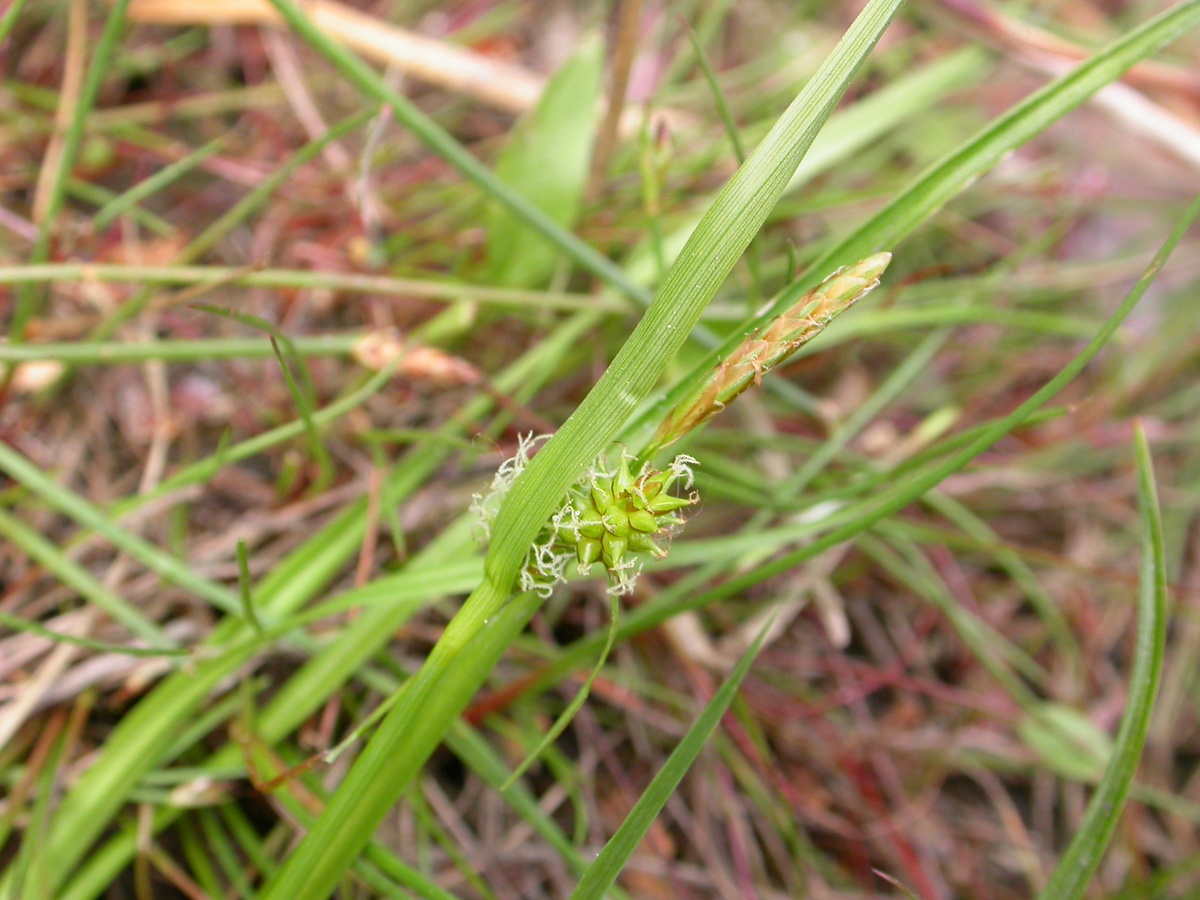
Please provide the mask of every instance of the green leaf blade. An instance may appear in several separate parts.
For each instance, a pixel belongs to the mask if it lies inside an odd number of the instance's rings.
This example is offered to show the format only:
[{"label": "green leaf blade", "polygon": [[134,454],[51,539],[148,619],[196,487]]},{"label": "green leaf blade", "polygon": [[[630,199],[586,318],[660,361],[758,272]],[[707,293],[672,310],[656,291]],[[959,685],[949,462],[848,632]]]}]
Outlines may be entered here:
[{"label": "green leaf blade", "polygon": [[[1090,802],[1081,825],[1043,890],[1038,895],[1038,900],[1075,900],[1083,896],[1115,831],[1123,806],[1130,793],[1146,739],[1163,670],[1167,625],[1167,592],[1165,546],[1163,527],[1149,446],[1143,427],[1139,422],[1135,430],[1135,453],[1143,528],[1143,553],[1138,601],[1138,617],[1133,671],[1130,680],[1129,697],[1110,760]],[[1193,205],[1193,217],[1200,206],[1200,201]]]},{"label": "green leaf blade", "polygon": [[736,665],[729,677],[706,706],[704,711],[668,758],[620,826],[585,873],[570,896],[572,900],[602,900],[676,788],[701,751],[735,697],[741,683],[757,655],[770,628],[769,622]]},{"label": "green leaf blade", "polygon": [[[603,70],[603,45],[597,38],[586,41],[551,80],[533,112],[516,126],[496,164],[496,176],[527,198],[557,224],[570,229],[579,214],[587,181]],[[558,248],[541,237],[509,208],[495,203],[488,218],[486,253],[492,273],[492,283],[507,287],[538,287],[548,279],[559,257]]]}]

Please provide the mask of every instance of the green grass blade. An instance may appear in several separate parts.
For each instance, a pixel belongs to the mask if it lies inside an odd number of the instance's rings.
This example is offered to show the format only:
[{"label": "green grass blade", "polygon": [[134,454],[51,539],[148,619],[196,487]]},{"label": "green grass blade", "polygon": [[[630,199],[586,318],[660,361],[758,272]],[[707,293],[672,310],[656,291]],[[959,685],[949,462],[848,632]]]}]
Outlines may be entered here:
[{"label": "green grass blade", "polygon": [[[553,817],[539,805],[537,796],[522,784],[518,783],[504,790],[504,801],[517,813],[558,853],[578,875],[587,868],[583,853],[560,828]],[[447,735],[447,746],[464,761],[495,790],[501,791],[509,779],[509,765],[483,734],[460,720]]]},{"label": "green grass blade", "polygon": [[[365,501],[359,501],[289,556],[256,586],[256,606],[282,622],[268,627],[263,641],[238,642],[250,631],[235,620],[219,626],[210,643],[222,647],[222,655],[160,684],[132,710],[106,742],[102,753],[67,796],[54,825],[55,853],[62,881],[150,766],[158,763],[181,729],[230,667],[245,663],[260,646],[311,619],[309,613],[288,617],[306,602],[360,545]],[[325,605],[326,610],[351,608],[377,600],[330,644],[322,648],[272,699],[258,715],[258,727],[267,743],[281,740],[365,664],[416,609],[430,598],[465,592],[478,580],[478,570],[470,571],[471,581],[463,582],[459,563],[432,573],[424,580],[416,560],[394,578],[382,578]],[[556,370],[557,360],[599,321],[597,315],[581,312],[565,323],[546,342],[530,351],[493,380],[502,392],[540,384]],[[84,869],[60,893],[65,897],[92,898],[107,873],[111,876],[124,865],[137,846],[134,840],[122,835],[101,847]],[[441,448],[427,445],[400,463],[386,482],[397,503],[426,483],[431,473],[445,462]],[[239,748],[228,744],[209,761],[215,767],[241,766]],[[484,414],[493,401],[480,397],[468,405],[461,418],[467,422]],[[156,827],[165,827],[177,812],[156,816]],[[446,434],[460,434],[464,426],[454,421],[444,428]],[[371,380],[389,377],[386,369]],[[8,898],[0,884],[0,897]]]},{"label": "green grass blade", "polygon": [[[686,610],[699,608],[740,593],[767,579],[783,573],[858,535],[917,500],[951,474],[964,468],[983,451],[1027,421],[1091,362],[1109,341],[1143,296],[1200,211],[1199,198],[1184,213],[1143,274],[1114,313],[1086,346],[1056,375],[1011,413],[984,427],[973,430],[971,439],[941,462],[909,477],[877,499],[870,498],[831,516],[824,524],[830,530],[810,543],[744,575],[733,578],[709,590],[696,590],[690,578],[685,578],[665,591],[654,601],[631,610],[623,619],[619,640],[639,633]],[[572,650],[572,654],[593,652],[598,640],[581,639]]]},{"label": "green grass blade", "polygon": [[151,645],[171,652],[178,644],[158,626],[124,599],[98,581],[83,567],[68,557],[58,546],[5,511],[0,510],[0,536],[18,547],[60,581]]},{"label": "green grass blade", "polygon": [[56,861],[48,854],[44,836],[49,830],[53,816],[53,801],[68,737],[60,731],[55,740],[49,757],[36,777],[38,786],[28,815],[30,820],[27,833],[31,838],[19,841],[16,857],[8,871],[16,884],[18,895],[22,897],[52,897],[49,887],[50,873]]},{"label": "green grass blade", "polygon": [[500,791],[507,791],[554,742],[562,733],[585,703],[596,680],[608,659],[614,645],[619,624],[621,604],[619,599],[614,593],[610,598],[610,622],[605,643],[595,664],[581,687],[535,746],[517,766],[500,787]]},{"label": "green grass blade", "polygon": [[[374,831],[373,823],[364,828],[363,804],[369,803],[386,811],[394,801],[393,792],[404,788],[399,776],[418,769],[426,758],[409,748],[390,745],[388,751],[397,750],[371,774],[369,785],[376,795],[350,794],[345,781],[306,838],[260,894],[263,899],[313,900],[327,897],[360,853]],[[409,720],[412,727],[404,734],[405,742],[422,750],[437,743],[541,603],[536,594],[524,594],[515,598],[474,633],[469,647],[455,657],[456,666],[438,666],[439,680],[415,677],[403,684],[397,704],[352,768],[351,775],[364,772],[363,760],[384,744],[379,739],[398,712],[417,707],[424,715]],[[338,802],[339,797],[354,796],[355,803]],[[378,801],[380,792],[388,798],[385,806]]]},{"label": "green grass blade", "polygon": [[101,653],[108,653],[138,657],[185,656],[189,654],[189,650],[177,648],[138,648],[107,643],[102,641],[55,631],[36,622],[28,620],[0,611],[0,625],[15,631],[22,631],[51,641],[68,644]]},{"label": "green grass blade", "polygon": [[1081,825],[1037,900],[1075,900],[1082,897],[1099,864],[1116,828],[1122,807],[1129,794],[1145,742],[1164,663],[1167,622],[1167,593],[1163,525],[1157,496],[1150,450],[1143,427],[1139,422],[1135,431],[1135,453],[1144,533],[1135,652],[1127,705],[1118,731],[1113,754],[1090,802]]},{"label": "green grass blade", "polygon": [[765,579],[781,573],[854,536],[913,502],[954,472],[964,467],[979,454],[1016,428],[1048,401],[1083,369],[1107,343],[1144,294],[1179,241],[1187,227],[1200,211],[1200,199],[1185,212],[1180,223],[1164,243],[1146,271],[1118,308],[1084,349],[1054,377],[1011,413],[980,432],[977,437],[960,450],[930,470],[920,473],[886,493],[873,509],[855,516],[846,524],[836,528],[802,549],[786,555],[752,573],[734,579],[716,590],[719,597],[729,596]]},{"label": "green grass blade", "polygon": [[700,67],[722,123],[724,127],[739,165],[745,162],[747,156],[743,143],[742,138],[706,52],[694,30],[684,20],[682,24],[686,35],[691,45],[696,60]]},{"label": "green grass blade", "polygon": [[388,86],[380,75],[360,58],[320,30],[293,0],[270,0],[290,27],[302,38],[325,57],[350,81],[371,98],[390,107],[400,122],[462,174],[477,183],[495,199],[511,210],[513,214],[559,248],[562,252],[624,294],[644,304],[649,301],[646,291],[616,265],[573,234],[564,229],[536,205],[501,180],[435,122],[426,116],[406,98]]},{"label": "green grass blade", "polygon": [[0,19],[0,45],[6,40],[25,6],[26,0],[16,0]]},{"label": "green grass blade", "polygon": [[[195,261],[229,234],[258,208],[302,166],[317,158],[328,145],[355,131],[370,120],[372,113],[365,110],[354,114],[334,124],[324,133],[302,146],[277,169],[255,187],[226,212],[211,223],[185,247],[177,261],[184,263]],[[125,321],[132,313],[117,317],[113,321]]]},{"label": "green grass blade", "polygon": [[[107,739],[101,753],[66,794],[58,810],[49,839],[50,850],[56,862],[54,886],[57,890],[124,802],[146,771],[162,762],[177,735],[216,686],[243,666],[270,643],[271,633],[261,638],[240,620],[240,602],[235,594],[232,598],[237,607],[234,616],[218,625],[204,647],[199,663],[166,679],[127,713]],[[257,587],[257,606],[263,619],[279,619],[303,604],[334,576],[361,541],[363,503],[353,504],[330,524],[283,560]],[[7,884],[0,884],[0,897],[8,898]]]},{"label": "green grass blade", "polygon": [[[83,365],[119,365],[154,360],[172,363],[181,363],[230,359],[256,359],[272,357],[274,353],[267,338],[216,338],[204,339],[157,340],[150,342],[93,341],[23,344],[7,344],[0,346],[0,363],[18,363],[43,360],[54,360],[68,366]],[[296,353],[304,357],[334,356],[349,357],[367,332],[358,333],[315,335],[289,339]],[[216,310],[196,304],[196,308]]]},{"label": "green grass blade", "polygon": [[[119,200],[121,195],[100,184],[73,176],[68,180],[66,190],[68,197],[99,208]],[[139,205],[132,205],[127,208],[126,212],[131,222],[146,229],[150,233],[160,237],[173,238],[179,236],[179,229],[166,219]]]},{"label": "green grass blade", "polygon": [[333,480],[333,463],[313,419],[313,410],[316,404],[315,388],[306,364],[297,354],[294,346],[289,340],[279,340],[272,334],[271,345],[287,387],[304,425],[310,451],[316,462],[319,473],[310,488],[317,494]]},{"label": "green grass blade", "polygon": [[1070,658],[1077,660],[1081,657],[1079,643],[1065,613],[1037,578],[1021,554],[1006,545],[987,523],[957,501],[940,493],[932,493],[925,498],[928,504],[994,557],[995,563],[1008,573],[1009,578],[1022,590],[1027,601],[1038,613],[1046,627],[1047,635]]},{"label": "green grass blade", "polygon": [[[161,762],[178,729],[188,722],[194,711],[215,686],[238,671],[263,643],[245,642],[217,658],[205,660],[186,672],[177,672],[156,687],[153,693],[154,703],[141,702],[122,720],[121,725],[106,742],[101,756],[68,791],[58,811],[46,841],[47,850],[55,860],[50,896],[60,896],[59,889],[76,863],[89,849],[93,840],[102,832],[145,772]],[[10,883],[0,884],[0,897],[12,897]]]},{"label": "green grass blade", "polygon": [[798,497],[819,473],[823,471],[849,444],[854,438],[925,371],[950,335],[950,329],[940,329],[925,338],[921,345],[901,364],[889,376],[873,395],[847,418],[846,422],[806,460],[804,464],[780,486],[779,494],[788,497]]},{"label": "green grass blade", "polygon": [[[222,285],[244,287],[325,289],[331,291],[417,297],[447,303],[472,300],[482,304],[524,310],[532,309],[601,311],[611,314],[626,314],[636,310],[632,304],[616,297],[526,290],[467,284],[451,280],[440,281],[351,272],[317,271],[275,268],[260,270],[212,265],[186,265],[154,266],[72,262],[0,266],[0,285],[39,282],[91,281],[180,286]],[[294,340],[324,340],[328,336],[313,336]],[[118,344],[93,344],[92,347],[114,347]],[[16,349],[4,346],[6,354]],[[18,355],[2,358],[21,359]]]},{"label": "green grass blade", "polygon": [[[936,164],[869,221],[831,249],[811,266],[815,278],[882,248],[894,248],[922,222],[967,185],[974,178],[997,163],[1006,154],[1030,140],[1135,65],[1200,24],[1200,0],[1189,0],[1169,9],[1100,50],[1066,75],[1054,80],[1008,111],[958,150]],[[802,282],[780,301],[780,308],[809,286]]]},{"label": "green grass blade", "polygon": [[275,325],[261,317],[232,310],[228,310],[206,304],[195,304],[196,309],[211,314],[227,318],[266,333],[269,339],[269,344],[299,415],[308,439],[309,450],[317,464],[319,474],[315,480],[312,489],[317,492],[329,483],[333,476],[333,464],[313,417],[317,401],[316,390],[307,366],[295,343]]},{"label": "green grass blade", "polygon": [[[326,132],[303,146],[227,211],[212,222],[179,253],[177,262],[190,263],[199,258],[223,239],[264,203],[299,168],[316,158],[326,146],[348,134],[367,122],[372,114],[362,110],[331,126]],[[120,325],[140,313],[153,296],[149,290],[143,290],[126,302],[91,334],[92,339],[102,339],[111,335]]]},{"label": "green grass blade", "polygon": [[224,612],[237,613],[240,605],[236,594],[223,586],[197,575],[185,563],[142,538],[117,526],[107,515],[74,492],[52,480],[27,458],[4,443],[0,441],[0,469],[34,493],[78,523],[92,529],[169,582],[193,592]]},{"label": "green grass blade", "polygon": [[244,618],[256,634],[263,634],[263,628],[255,609],[248,553],[244,539],[238,539],[236,547],[236,553],[239,575],[239,590]]},{"label": "green grass blade", "polygon": [[892,547],[872,535],[861,535],[858,540],[859,547],[902,585],[934,606],[994,681],[1003,688],[1016,703],[1024,708],[1032,708],[1037,699],[1017,674],[1017,670],[1036,683],[1045,683],[1047,677],[1021,649],[956,600],[932,565],[916,545],[895,533],[896,529],[886,527],[891,523],[880,523],[879,530],[891,541]]},{"label": "green grass blade", "polygon": [[215,154],[224,146],[228,139],[228,135],[221,135],[141,181],[133,187],[104,204],[97,212],[93,219],[93,226],[97,231],[102,230],[127,211],[192,170],[209,157]]},{"label": "green grass blade", "polygon": [[[212,457],[195,462],[174,473],[150,491],[112,504],[109,513],[117,518],[172,492],[208,480],[222,467],[250,457],[280,443],[303,434],[308,426],[301,420],[295,420],[220,450]],[[389,365],[373,375],[358,388],[344,397],[313,413],[312,420],[315,425],[322,426],[333,422],[349,411],[358,407],[387,384],[393,376],[395,365]]]},{"label": "green grass blade", "polygon": [[769,629],[769,625],[763,629],[685,736],[668,758],[620,826],[582,877],[571,895],[571,900],[601,900],[609,889],[696,758],[733,700],[741,683],[753,662]]},{"label": "green grass blade", "polygon": [[[847,265],[881,248],[894,248],[925,219],[1004,156],[1044,130],[1104,86],[1120,77],[1124,71],[1200,24],[1200,0],[1186,0],[1107,46],[1069,73],[1053,81],[1010,110],[954,152],[930,168],[872,218],[812,263],[804,276],[783,293],[771,308],[744,326],[746,330],[758,327],[784,310],[836,268]],[[690,379],[681,383],[642,418],[655,421],[686,392]],[[716,349],[718,355],[727,355],[740,338],[739,330]],[[710,356],[692,371],[695,377],[707,369],[714,357]],[[846,327],[855,328],[853,317]]]},{"label": "green grass blade", "polygon": [[876,142],[889,131],[904,123],[927,115],[950,92],[974,81],[987,66],[988,55],[978,47],[968,47],[924,65],[840,110],[832,117],[828,128],[823,130],[789,182],[786,194],[793,192],[814,178]]}]

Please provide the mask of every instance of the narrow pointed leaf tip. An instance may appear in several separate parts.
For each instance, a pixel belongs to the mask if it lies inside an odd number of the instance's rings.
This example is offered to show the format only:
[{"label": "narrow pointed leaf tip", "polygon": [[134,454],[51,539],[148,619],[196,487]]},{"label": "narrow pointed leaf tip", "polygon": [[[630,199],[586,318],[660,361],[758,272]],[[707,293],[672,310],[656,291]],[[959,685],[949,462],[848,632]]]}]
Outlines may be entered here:
[{"label": "narrow pointed leaf tip", "polygon": [[662,421],[646,453],[647,457],[681,438],[723,409],[752,384],[759,385],[763,375],[825,329],[834,318],[876,287],[892,258],[891,252],[880,252],[836,271],[815,288],[803,295],[797,303],[765,326],[747,337],[727,358],[718,364],[706,379]]}]

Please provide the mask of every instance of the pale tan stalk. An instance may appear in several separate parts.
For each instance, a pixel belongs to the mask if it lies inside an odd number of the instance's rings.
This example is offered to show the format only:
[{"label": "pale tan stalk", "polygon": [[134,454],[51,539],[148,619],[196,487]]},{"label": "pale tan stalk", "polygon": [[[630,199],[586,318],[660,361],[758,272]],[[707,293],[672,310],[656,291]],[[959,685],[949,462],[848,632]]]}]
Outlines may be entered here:
[{"label": "pale tan stalk", "polygon": [[[491,59],[461,47],[400,28],[378,18],[332,0],[314,0],[305,4],[305,10],[323,30],[369,59],[396,65],[410,76],[480,100],[497,108],[519,113],[531,108],[541,93],[544,79],[522,68]],[[282,19],[267,0],[132,0],[127,15],[131,21],[164,24],[279,24]]]},{"label": "pale tan stalk", "polygon": [[[306,0],[304,11],[327,33],[366,58],[395,68],[405,75],[517,115],[531,110],[541,95],[546,79],[526,68],[486,57],[463,47],[410,31],[334,0]],[[130,21],[149,24],[254,25],[279,25],[283,21],[268,0],[131,0],[126,16]],[[694,117],[680,110],[659,109],[654,115],[676,133],[699,127]],[[626,138],[639,133],[645,116],[640,104],[625,107],[621,113],[619,133]]]}]

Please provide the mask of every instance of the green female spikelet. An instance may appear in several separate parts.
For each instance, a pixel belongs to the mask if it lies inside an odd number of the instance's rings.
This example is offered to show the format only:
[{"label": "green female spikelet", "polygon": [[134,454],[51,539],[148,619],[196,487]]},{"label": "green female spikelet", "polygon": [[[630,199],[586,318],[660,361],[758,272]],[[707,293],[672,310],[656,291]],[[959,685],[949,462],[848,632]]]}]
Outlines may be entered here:
[{"label": "green female spikelet", "polygon": [[[596,461],[585,476],[571,491],[529,552],[519,582],[521,590],[534,590],[547,596],[555,585],[566,580],[567,565],[574,561],[580,574],[586,574],[596,562],[608,572],[611,593],[628,593],[632,588],[641,566],[636,556],[646,554],[660,559],[666,556],[664,542],[683,521],[681,511],[699,500],[695,492],[683,497],[671,494],[672,487],[681,482],[685,490],[691,487],[693,458],[679,454],[664,471],[643,463],[634,475],[635,459],[622,448],[615,470],[606,470],[603,458]],[[516,454],[499,467],[488,496],[475,495],[473,506],[486,532],[506,491],[527,464],[531,449],[540,439],[531,435],[522,438]]]},{"label": "green female spikelet", "polygon": [[601,562],[610,573],[619,573],[627,567],[625,553],[647,553],[657,558],[664,558],[667,552],[655,539],[667,536],[670,528],[684,522],[678,512],[696,502],[697,496],[680,497],[672,495],[668,489],[681,477],[687,487],[691,486],[693,458],[682,455],[677,457],[665,471],[655,470],[646,463],[635,477],[630,469],[633,458],[623,451],[616,471],[611,473],[593,469],[584,483],[575,488],[553,522],[559,541],[573,547],[580,570],[586,571],[593,563]]}]

